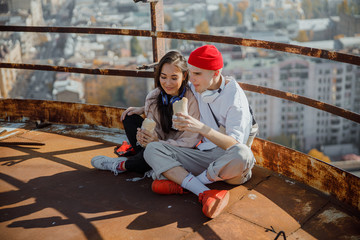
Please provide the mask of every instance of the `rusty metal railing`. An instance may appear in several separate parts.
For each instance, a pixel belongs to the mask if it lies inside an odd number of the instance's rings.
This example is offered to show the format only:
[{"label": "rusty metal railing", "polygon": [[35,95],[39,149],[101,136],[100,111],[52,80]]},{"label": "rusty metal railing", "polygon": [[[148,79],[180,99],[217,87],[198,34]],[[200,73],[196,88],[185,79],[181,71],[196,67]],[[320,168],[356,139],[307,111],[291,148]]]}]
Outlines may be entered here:
[{"label": "rusty metal railing", "polygon": [[[267,49],[289,53],[347,63],[360,66],[360,56],[313,48],[261,40],[224,36],[163,31],[164,27],[163,4],[163,0],[149,1],[141,1],[150,3],[151,19],[151,30],[122,29],[108,28],[65,27],[31,26],[0,26],[0,32],[28,32],[61,33],[95,34],[120,35],[148,37],[152,37],[153,53],[153,61],[156,62],[164,55],[165,47],[164,39],[176,39],[228,44]],[[260,93],[284,99],[302,104],[324,111],[328,112],[355,122],[360,123],[360,114],[323,102],[292,93],[255,85],[243,83],[239,83],[244,90]],[[151,71],[108,69],[96,69],[32,64],[16,63],[10,63],[0,62],[0,68],[7,68],[50,71],[67,72],[76,73],[102,75],[108,75],[153,78],[155,72]]]},{"label": "rusty metal railing", "polygon": [[[65,33],[100,34],[121,35],[140,36],[144,37],[163,38],[213,42],[269,49],[302,55],[326,59],[340,62],[349,63],[360,66],[360,57],[353,55],[318,49],[287,44],[258,40],[240,38],[221,36],[197,34],[172,32],[126,29],[92,28],[53,27],[36,27],[14,26],[0,26],[0,31],[44,32]],[[324,111],[328,112],[355,122],[360,123],[360,114],[323,102],[292,93],[255,85],[244,83],[240,83],[241,87],[245,90],[273,96],[302,104]],[[88,74],[139,77],[152,78],[155,74],[151,71],[126,70],[112,69],[101,69],[81,68],[61,66],[42,65],[34,64],[12,63],[0,62],[0,68],[9,68],[35,70],[67,72]],[[155,49],[154,60],[160,59]]]},{"label": "rusty metal railing", "polygon": [[[124,29],[102,28],[69,27],[28,26],[0,26],[0,32],[28,32],[51,33],[67,33],[90,34],[121,35],[146,37],[175,39],[219,43],[228,44],[267,49],[312,57],[336,61],[360,66],[360,56],[314,48],[282,43],[273,42],[269,41],[243,38],[226,36],[222,36],[202,34],[189,33],[149,30]],[[155,63],[157,60],[153,59]]]}]

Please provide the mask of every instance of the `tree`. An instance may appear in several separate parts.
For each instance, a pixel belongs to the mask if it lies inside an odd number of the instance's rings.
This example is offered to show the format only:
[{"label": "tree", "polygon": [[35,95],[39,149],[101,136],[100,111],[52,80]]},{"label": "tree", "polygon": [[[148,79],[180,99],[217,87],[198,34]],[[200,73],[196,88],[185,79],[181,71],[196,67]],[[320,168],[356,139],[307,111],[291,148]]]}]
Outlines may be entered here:
[{"label": "tree", "polygon": [[239,11],[236,12],[237,23],[238,25],[242,25],[243,23],[243,14]]},{"label": "tree", "polygon": [[198,33],[209,34],[210,30],[209,32],[209,24],[207,20],[202,21],[199,25],[196,26],[196,33]]},{"label": "tree", "polygon": [[338,8],[339,14],[342,13],[348,15],[350,15],[351,12],[349,7],[348,2],[347,0],[342,0],[344,1],[340,4],[339,4]]},{"label": "tree", "polygon": [[227,11],[225,6],[221,3],[219,5],[220,18],[223,19],[226,15]]},{"label": "tree", "polygon": [[96,23],[96,18],[92,15],[90,18],[91,23],[94,24]]},{"label": "tree", "polygon": [[305,30],[300,30],[298,33],[298,35],[295,39],[296,41],[303,42],[308,42],[309,40],[309,38]]},{"label": "tree", "polygon": [[230,3],[228,3],[228,17],[231,19],[235,18],[234,17],[234,6]]},{"label": "tree", "polygon": [[322,161],[329,163],[331,162],[330,158],[323,153],[319,151],[316,149],[311,149],[308,154],[309,155]]},{"label": "tree", "polygon": [[237,5],[238,9],[239,9],[244,13],[246,9],[247,9],[249,5],[249,1],[245,0],[243,1],[237,4],[239,5]]},{"label": "tree", "polygon": [[142,49],[138,40],[136,36],[135,36],[131,38],[130,42],[131,56],[137,56],[141,54],[142,54]]}]

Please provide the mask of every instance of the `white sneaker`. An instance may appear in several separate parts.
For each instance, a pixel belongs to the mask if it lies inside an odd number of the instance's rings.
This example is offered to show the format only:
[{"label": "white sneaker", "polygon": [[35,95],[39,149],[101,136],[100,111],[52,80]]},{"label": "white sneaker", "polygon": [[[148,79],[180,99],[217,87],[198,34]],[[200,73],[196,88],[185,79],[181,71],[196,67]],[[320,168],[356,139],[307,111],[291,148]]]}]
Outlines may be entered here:
[{"label": "white sneaker", "polygon": [[109,170],[113,172],[115,176],[119,174],[117,173],[121,173],[124,172],[117,169],[118,165],[123,161],[127,160],[127,158],[126,157],[112,158],[105,156],[95,156],[95,157],[91,159],[91,165],[96,168],[102,170]]}]

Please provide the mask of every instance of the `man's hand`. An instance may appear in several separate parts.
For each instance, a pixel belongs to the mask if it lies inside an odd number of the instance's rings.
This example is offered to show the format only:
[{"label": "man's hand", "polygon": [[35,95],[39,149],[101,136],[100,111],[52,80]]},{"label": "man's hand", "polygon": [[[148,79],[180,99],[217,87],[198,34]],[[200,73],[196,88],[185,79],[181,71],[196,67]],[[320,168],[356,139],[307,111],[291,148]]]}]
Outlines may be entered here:
[{"label": "man's hand", "polygon": [[174,128],[176,128],[181,131],[188,131],[201,134],[204,138],[205,137],[219,147],[225,150],[238,142],[232,137],[215,130],[196,119],[188,115],[185,115],[181,113],[177,113],[175,118],[173,118],[173,124]]},{"label": "man's hand", "polygon": [[185,115],[181,113],[177,113],[173,119],[173,127],[179,130],[180,131],[187,131],[201,134],[202,135],[206,135],[206,133],[211,129],[198,120],[194,118],[189,115]]},{"label": "man's hand", "polygon": [[125,118],[127,114],[128,115],[136,114],[140,115],[144,113],[144,107],[131,107],[127,108],[122,114],[121,116],[121,120],[122,122]]},{"label": "man's hand", "polygon": [[138,128],[137,129],[137,136],[136,134],[137,141],[142,147],[146,147],[150,142],[153,142],[158,141],[158,137],[156,133],[151,134],[150,132],[144,129]]}]

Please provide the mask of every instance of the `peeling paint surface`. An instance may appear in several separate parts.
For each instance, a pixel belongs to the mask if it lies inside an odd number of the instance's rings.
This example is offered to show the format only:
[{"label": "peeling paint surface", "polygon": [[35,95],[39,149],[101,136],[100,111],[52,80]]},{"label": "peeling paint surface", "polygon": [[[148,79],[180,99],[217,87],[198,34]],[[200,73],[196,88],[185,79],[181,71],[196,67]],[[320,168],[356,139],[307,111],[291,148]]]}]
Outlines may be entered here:
[{"label": "peeling paint surface", "polygon": [[2,140],[14,135],[15,135],[21,131],[16,130],[22,128],[25,126],[25,123],[5,123],[1,125],[0,126],[0,140]]},{"label": "peeling paint surface", "polygon": [[[49,132],[53,132],[71,136],[72,135],[76,136],[94,138],[101,139],[105,141],[117,144],[122,144],[123,141],[128,141],[124,131],[123,130],[106,128],[105,127],[97,128],[92,127],[88,125],[84,125],[74,128],[74,126],[58,125],[53,124],[45,130]],[[40,130],[44,132],[44,129]]]},{"label": "peeling paint surface", "polygon": [[332,208],[322,212],[319,216],[321,222],[326,223],[333,223],[335,224],[342,219],[348,217],[348,215],[343,212],[341,212],[333,208]]}]

